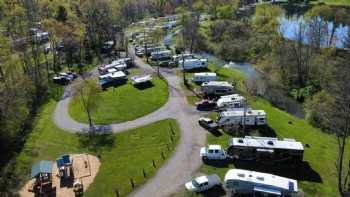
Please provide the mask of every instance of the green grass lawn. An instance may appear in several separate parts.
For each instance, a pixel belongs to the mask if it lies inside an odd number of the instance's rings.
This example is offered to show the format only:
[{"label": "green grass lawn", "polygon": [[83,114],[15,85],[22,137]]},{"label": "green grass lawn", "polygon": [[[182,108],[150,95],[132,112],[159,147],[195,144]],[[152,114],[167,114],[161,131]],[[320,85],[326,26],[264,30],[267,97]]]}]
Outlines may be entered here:
[{"label": "green grass lawn", "polygon": [[[239,164],[235,166],[233,163],[221,166],[203,165],[199,172],[193,176],[195,176],[201,173],[209,174],[216,173],[220,175],[223,181],[224,176],[228,169],[237,167],[249,169],[260,169],[272,173],[276,170],[275,174],[292,178],[298,179],[299,186],[305,194],[305,196],[339,196],[337,189],[337,185],[335,165],[337,150],[337,144],[335,136],[327,134],[318,129],[313,127],[305,120],[297,118],[273,106],[265,99],[249,96],[244,86],[244,75],[240,71],[228,68],[224,68],[217,70],[220,78],[224,80],[235,81],[237,85],[239,93],[247,97],[249,105],[256,109],[261,109],[265,110],[267,114],[268,124],[272,131],[280,138],[294,138],[304,144],[308,144],[311,148],[306,148],[304,156],[304,163],[303,168],[285,169],[290,167],[286,164],[284,168],[280,166],[272,166],[270,170],[260,166],[251,166]],[[217,137],[208,132],[208,144],[221,144],[225,149],[228,145],[228,141],[231,136],[222,132],[221,136]],[[174,196],[178,197],[183,196],[198,196],[182,190]],[[188,96],[188,100],[193,103],[196,100],[194,96]],[[254,131],[251,135],[262,135]],[[216,70],[212,67],[208,67],[212,70]]]},{"label": "green grass lawn", "polygon": [[350,0],[315,0],[310,2],[313,4],[324,3],[330,5],[339,5],[346,6],[350,6]]},{"label": "green grass lawn", "polygon": [[[153,78],[153,86],[145,89],[139,89],[133,86],[130,82],[125,85],[115,88],[110,88],[106,91],[101,92],[99,101],[98,101],[96,110],[92,114],[93,120],[95,124],[106,124],[123,122],[139,118],[152,112],[156,110],[162,106],[167,102],[168,98],[168,88],[166,82],[158,78]],[[82,105],[80,97],[72,98],[69,108],[69,113],[72,118],[80,122],[88,123],[88,119]]]},{"label": "green grass lawn", "polygon": [[[93,183],[87,191],[86,196],[115,196],[115,189],[118,188],[120,196],[124,196],[132,191],[131,185],[129,181],[132,177],[136,187],[142,184],[149,178],[153,176],[157,169],[161,166],[174,150],[179,139],[179,129],[175,120],[170,119],[161,121],[142,127],[119,134],[113,134],[98,136],[83,136],[66,132],[56,127],[52,120],[52,114],[56,106],[56,102],[52,100],[44,105],[34,125],[33,131],[28,138],[23,149],[16,159],[14,173],[19,179],[18,184],[23,185],[25,181],[29,179],[31,165],[40,160],[53,160],[65,153],[88,153],[100,156],[101,160],[100,170]],[[143,168],[147,174],[146,178],[143,177]],[[153,167],[152,160],[155,160],[156,168]],[[163,151],[164,159],[160,156]]]}]

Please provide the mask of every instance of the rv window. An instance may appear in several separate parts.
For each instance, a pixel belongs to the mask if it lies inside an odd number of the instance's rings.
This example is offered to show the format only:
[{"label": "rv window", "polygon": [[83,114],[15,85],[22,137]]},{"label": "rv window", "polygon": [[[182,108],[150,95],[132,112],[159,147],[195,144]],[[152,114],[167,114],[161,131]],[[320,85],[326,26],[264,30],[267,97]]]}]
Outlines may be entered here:
[{"label": "rv window", "polygon": [[259,121],[265,121],[265,118],[259,118]]},{"label": "rv window", "polygon": [[245,176],[246,175],[242,173],[238,173],[237,176],[244,178]]},{"label": "rv window", "polygon": [[202,65],[205,65],[205,62],[202,62]]},{"label": "rv window", "polygon": [[207,152],[212,153],[213,153],[213,150],[210,150]]},{"label": "rv window", "polygon": [[270,145],[274,145],[273,141],[268,141],[267,144]]},{"label": "rv window", "polygon": [[243,143],[243,139],[239,139],[238,142],[239,143]]},{"label": "rv window", "polygon": [[219,150],[215,150],[215,153],[219,153]]},{"label": "rv window", "polygon": [[264,181],[264,177],[257,177],[258,180],[263,181]]},{"label": "rv window", "polygon": [[239,106],[239,103],[235,103],[234,106],[236,108],[240,107]]}]

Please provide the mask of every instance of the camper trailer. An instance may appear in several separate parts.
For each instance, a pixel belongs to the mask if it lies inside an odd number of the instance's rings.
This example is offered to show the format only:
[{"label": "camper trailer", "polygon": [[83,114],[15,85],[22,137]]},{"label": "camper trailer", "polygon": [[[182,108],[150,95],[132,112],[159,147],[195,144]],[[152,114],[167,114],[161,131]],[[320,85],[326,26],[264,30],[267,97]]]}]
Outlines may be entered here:
[{"label": "camper trailer", "polygon": [[216,73],[209,72],[205,72],[203,73],[195,73],[193,76],[192,81],[196,83],[200,83],[214,81],[218,78],[217,77]]},{"label": "camper trailer", "polygon": [[217,101],[217,107],[222,109],[223,108],[242,108],[244,107],[245,99],[244,97],[239,95],[240,94],[231,94],[233,95],[221,96]]},{"label": "camper trailer", "polygon": [[151,53],[151,60],[155,61],[160,60],[170,60],[171,58],[171,51],[169,50],[166,50],[162,51],[156,51]]},{"label": "camper trailer", "polygon": [[304,148],[301,142],[298,142],[293,139],[286,139],[278,140],[277,138],[261,137],[257,137],[247,136],[243,138],[232,138],[229,142],[228,153],[236,158],[243,159],[268,160],[266,161],[289,161],[298,162],[303,160]]},{"label": "camper trailer", "polygon": [[196,57],[192,54],[177,54],[179,55],[175,55],[172,57],[174,62],[178,63],[180,60],[185,59],[192,59]]},{"label": "camper trailer", "polygon": [[225,188],[234,194],[243,194],[251,196],[275,196],[296,197],[298,193],[298,186],[296,180],[278,176],[276,175],[258,172],[239,169],[232,169],[227,172],[225,176],[224,183]]},{"label": "camper trailer", "polygon": [[217,124],[220,126],[241,125],[253,126],[257,126],[266,125],[266,115],[265,111],[261,110],[255,110],[242,108],[232,111],[224,111],[219,113],[219,116],[217,120]]},{"label": "camper trailer", "polygon": [[109,64],[99,66],[98,71],[99,69],[100,74],[107,74],[109,69],[112,69],[113,68],[119,71],[123,71],[127,69],[127,65],[122,61],[117,60],[113,61]]},{"label": "camper trailer", "polygon": [[208,64],[208,63],[207,59],[186,59],[183,61],[184,60],[179,60],[178,63],[181,68],[185,70],[190,70],[194,69],[207,68]]},{"label": "camper trailer", "polygon": [[103,75],[99,76],[99,82],[102,88],[105,88],[109,86],[110,85],[117,85],[125,83],[127,81],[127,77],[126,74],[122,71],[117,71],[119,72],[110,73]]},{"label": "camper trailer", "polygon": [[232,94],[234,91],[234,87],[230,84],[228,82],[220,81],[209,81],[211,82],[206,82],[202,83],[201,88],[201,90],[204,94],[209,95],[225,95]]}]

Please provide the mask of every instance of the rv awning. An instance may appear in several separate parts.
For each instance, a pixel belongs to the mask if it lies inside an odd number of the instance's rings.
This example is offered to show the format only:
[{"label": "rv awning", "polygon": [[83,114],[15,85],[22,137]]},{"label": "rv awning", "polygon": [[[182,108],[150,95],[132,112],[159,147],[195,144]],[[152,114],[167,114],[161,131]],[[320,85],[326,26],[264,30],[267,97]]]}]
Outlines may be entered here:
[{"label": "rv awning", "polygon": [[264,193],[277,195],[281,195],[281,191],[274,189],[262,187],[256,186],[254,186],[254,191],[262,192]]}]

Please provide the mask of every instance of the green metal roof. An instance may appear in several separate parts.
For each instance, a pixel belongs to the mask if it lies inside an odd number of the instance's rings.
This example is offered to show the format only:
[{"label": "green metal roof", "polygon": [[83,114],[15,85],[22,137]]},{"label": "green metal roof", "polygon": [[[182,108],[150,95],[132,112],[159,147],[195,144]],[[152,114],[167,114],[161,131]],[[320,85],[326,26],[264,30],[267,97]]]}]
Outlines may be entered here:
[{"label": "green metal roof", "polygon": [[36,176],[40,173],[52,173],[52,161],[43,160],[39,162],[32,166],[31,175],[32,178]]}]

